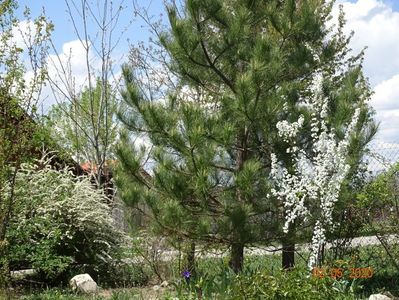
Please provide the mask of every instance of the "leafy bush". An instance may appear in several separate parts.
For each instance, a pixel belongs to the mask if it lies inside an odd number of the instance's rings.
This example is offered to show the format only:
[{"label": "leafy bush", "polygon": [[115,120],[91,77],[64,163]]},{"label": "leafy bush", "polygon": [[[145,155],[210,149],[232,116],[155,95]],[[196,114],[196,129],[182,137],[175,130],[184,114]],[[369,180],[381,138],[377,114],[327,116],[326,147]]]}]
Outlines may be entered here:
[{"label": "leafy bush", "polygon": [[102,286],[114,287],[125,288],[129,288],[138,286],[142,286],[148,283],[149,279],[150,279],[148,273],[144,269],[142,264],[136,263],[128,263],[118,262],[118,263],[111,264],[107,270],[107,274],[102,274],[98,279],[98,283]]},{"label": "leafy bush", "polygon": [[352,289],[351,282],[343,280],[339,281],[328,278],[323,279],[311,277],[307,269],[298,268],[289,272],[281,271],[277,271],[272,275],[266,271],[258,271],[252,274],[251,273],[236,275],[232,272],[227,271],[223,273],[211,276],[206,276],[195,279],[188,283],[182,280],[175,285],[180,299],[197,299],[197,297],[203,297],[203,299],[280,299],[288,300],[327,299],[355,299],[353,287]]},{"label": "leafy bush", "polygon": [[338,299],[345,296],[350,299],[350,295],[345,295],[342,289],[337,287],[334,280],[328,278],[318,279],[320,278],[307,277],[308,271],[299,269],[289,272],[281,272],[274,276],[268,275],[267,273],[259,272],[250,277],[237,277],[232,289],[233,295],[237,295],[232,299],[291,299],[295,300],[320,299]]},{"label": "leafy bush", "polygon": [[33,164],[24,164],[16,176],[15,189],[15,206],[8,233],[7,239],[10,245],[10,265],[12,269],[34,268],[38,270],[43,279],[50,280],[58,280],[61,276],[73,271],[88,271],[94,276],[108,267],[120,250],[123,236],[114,225],[110,209],[106,202],[106,198],[102,191],[95,189],[87,177],[75,177],[69,169],[57,170],[51,167],[48,161],[41,160]]},{"label": "leafy bush", "polygon": [[397,217],[399,213],[399,164],[396,164],[383,173],[379,175],[363,188],[362,192],[358,196],[358,207],[364,211],[363,219],[364,223],[368,226],[371,234],[375,234],[376,230],[379,234],[386,233],[399,234],[398,229],[399,221]]},{"label": "leafy bush", "polygon": [[389,265],[395,267],[397,272],[399,272],[399,244],[397,243],[399,236],[399,164],[395,164],[389,168],[386,172],[380,174],[376,177],[368,184],[364,188],[358,196],[358,210],[363,213],[360,216],[363,222],[364,231],[368,232],[372,235],[377,236],[387,255],[379,256],[384,258],[379,265],[380,269],[382,264],[389,262]]}]

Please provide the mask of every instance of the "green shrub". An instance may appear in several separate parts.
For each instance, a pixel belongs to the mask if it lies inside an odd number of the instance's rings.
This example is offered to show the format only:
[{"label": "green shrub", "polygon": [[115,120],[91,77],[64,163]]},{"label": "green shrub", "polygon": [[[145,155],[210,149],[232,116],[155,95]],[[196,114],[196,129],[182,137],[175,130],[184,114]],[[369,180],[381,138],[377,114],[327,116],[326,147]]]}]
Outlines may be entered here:
[{"label": "green shrub", "polygon": [[308,277],[309,271],[298,269],[290,272],[281,272],[274,276],[269,275],[266,273],[259,272],[250,277],[237,277],[232,289],[234,295],[233,299],[282,299],[289,300],[326,299],[342,299],[345,297],[348,299],[355,298],[350,294],[345,294],[346,291],[338,284],[336,284],[337,281],[327,278],[322,279],[318,278]]},{"label": "green shrub", "polygon": [[[388,269],[395,268],[397,273],[399,273],[399,244],[395,241],[399,235],[399,163],[396,163],[385,172],[378,175],[363,188],[362,192],[358,194],[357,201],[358,211],[364,212],[357,217],[363,221],[364,231],[372,235],[378,236],[379,241],[383,247],[379,249],[380,255],[375,254],[373,250],[368,252],[375,262],[380,257],[380,262],[376,263],[376,268],[380,269]],[[390,237],[396,237],[392,241]]]},{"label": "green shrub", "polygon": [[103,192],[94,188],[87,177],[75,177],[69,169],[57,170],[51,167],[47,162],[41,161],[34,164],[24,164],[16,176],[15,195],[15,205],[7,237],[9,242],[10,268],[15,269],[33,268],[39,271],[41,278],[47,281],[58,281],[65,276],[70,276],[74,273],[84,271],[88,272],[93,276],[104,273],[120,251],[123,239],[123,235],[114,226],[110,208],[106,203],[106,198]]},{"label": "green shrub", "polygon": [[113,263],[107,270],[108,274],[104,274],[106,275],[98,278],[98,282],[100,286],[127,288],[142,286],[148,283],[149,277],[141,264],[125,263]]},{"label": "green shrub", "polygon": [[361,192],[357,195],[357,205],[359,210],[363,212],[362,219],[367,231],[372,235],[379,234],[398,234],[399,221],[397,217],[399,213],[399,163],[389,168],[386,172],[380,174],[365,186]]},{"label": "green shrub", "polygon": [[318,299],[322,300],[329,299],[356,299],[354,295],[354,288],[351,286],[352,282],[343,280],[339,281],[328,278],[315,278],[310,276],[310,272],[306,269],[298,268],[289,272],[279,271],[275,271],[273,275],[266,271],[258,271],[252,274],[249,273],[237,275],[228,271],[210,276],[203,276],[193,280],[188,283],[183,280],[178,281],[175,285],[179,299],[197,299],[197,297],[203,297],[203,299],[260,299],[265,300],[270,299],[299,300]]}]

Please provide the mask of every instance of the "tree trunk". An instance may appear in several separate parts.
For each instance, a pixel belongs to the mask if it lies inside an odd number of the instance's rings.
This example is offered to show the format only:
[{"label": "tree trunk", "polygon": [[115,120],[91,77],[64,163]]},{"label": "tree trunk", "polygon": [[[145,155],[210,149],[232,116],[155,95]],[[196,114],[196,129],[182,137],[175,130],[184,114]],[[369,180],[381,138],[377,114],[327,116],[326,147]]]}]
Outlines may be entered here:
[{"label": "tree trunk", "polygon": [[295,244],[288,241],[283,241],[282,248],[282,268],[285,270],[289,270],[293,268],[295,264]]},{"label": "tree trunk", "polygon": [[282,242],[282,268],[285,270],[291,270],[295,265],[295,229],[294,231],[295,225],[290,223],[289,228],[289,229],[286,235],[283,237]]},{"label": "tree trunk", "polygon": [[231,251],[230,266],[236,274],[242,271],[243,266],[244,252],[244,245],[242,244],[232,244],[231,247]]},{"label": "tree trunk", "polygon": [[193,275],[195,275],[196,271],[195,260],[195,249],[196,247],[195,242],[190,242],[190,244],[187,250],[188,250],[187,252],[186,269]]}]

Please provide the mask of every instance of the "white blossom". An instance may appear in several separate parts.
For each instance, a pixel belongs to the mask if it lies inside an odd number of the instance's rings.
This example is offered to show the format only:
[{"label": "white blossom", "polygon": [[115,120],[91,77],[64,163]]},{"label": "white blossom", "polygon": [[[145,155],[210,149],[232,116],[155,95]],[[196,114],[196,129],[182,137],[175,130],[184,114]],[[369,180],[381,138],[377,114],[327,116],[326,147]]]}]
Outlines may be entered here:
[{"label": "white blossom", "polygon": [[333,225],[332,214],[335,204],[338,200],[342,184],[350,168],[347,162],[348,150],[351,137],[355,130],[359,118],[360,110],[356,109],[353,117],[346,129],[345,136],[341,141],[337,141],[334,128],[329,129],[327,125],[328,107],[328,99],[323,96],[322,84],[323,79],[319,73],[315,77],[311,86],[312,97],[304,100],[304,106],[310,110],[311,140],[312,138],[311,152],[307,154],[295,144],[295,140],[304,122],[304,115],[300,116],[297,122],[290,123],[286,120],[279,121],[276,126],[280,137],[288,144],[286,152],[291,155],[294,171],[289,171],[278,160],[276,154],[271,153],[271,166],[270,177],[274,185],[270,194],[283,202],[285,211],[285,222],[282,230],[287,233],[290,225],[297,219],[302,219],[306,220],[315,213],[310,207],[316,204],[320,209],[320,214],[314,227],[312,240],[311,255],[309,266],[313,266],[318,260],[321,245],[325,242],[325,236],[326,228]]},{"label": "white blossom", "polygon": [[298,120],[297,122],[289,123],[289,122],[285,120],[281,121],[278,122],[276,126],[278,130],[278,135],[288,142],[291,138],[296,137],[299,131],[299,130],[303,125],[304,119],[303,115],[301,115]]}]

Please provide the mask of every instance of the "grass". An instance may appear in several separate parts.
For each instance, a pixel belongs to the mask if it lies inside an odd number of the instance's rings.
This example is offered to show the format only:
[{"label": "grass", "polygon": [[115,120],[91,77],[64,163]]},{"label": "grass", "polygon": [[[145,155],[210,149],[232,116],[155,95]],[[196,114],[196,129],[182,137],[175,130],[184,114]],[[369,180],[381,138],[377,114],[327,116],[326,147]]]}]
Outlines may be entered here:
[{"label": "grass", "polygon": [[[166,263],[161,263],[160,269],[170,284],[171,288],[154,291],[152,286],[158,282],[152,281],[147,287],[123,289],[103,290],[98,296],[84,296],[74,293],[67,289],[28,290],[9,293],[0,291],[0,300],[6,299],[41,300],[110,300],[147,299],[171,299],[177,295],[182,299],[197,299],[197,293],[202,293],[204,299],[231,299],[224,296],[225,291],[230,290],[234,282],[237,283],[237,276],[228,268],[228,256],[218,258],[201,258],[197,260],[197,276],[192,278],[188,285],[181,275],[179,269],[179,264],[177,260]],[[373,293],[389,291],[394,295],[399,295],[399,272],[387,258],[386,254],[381,246],[367,246],[349,252],[345,258],[348,265],[359,267],[372,267],[375,271],[373,278],[351,280],[344,278],[339,281],[329,281],[328,286],[338,291],[341,297],[329,299],[363,299]],[[301,256],[308,257],[304,254],[295,256],[299,271],[298,276],[292,279],[293,283],[284,282],[284,276],[281,271],[281,258],[279,254],[258,256],[246,256],[241,279],[247,285],[251,285],[251,278],[259,279],[259,273],[265,274],[267,280],[272,280],[270,284],[275,284],[282,289],[287,289],[289,293],[303,287],[301,281],[306,282],[309,278],[309,271],[306,267],[305,261]],[[250,288],[255,289],[265,283],[263,279]],[[312,289],[314,285],[304,285],[307,290]],[[269,279],[274,277],[278,279]]]},{"label": "grass", "polygon": [[[370,294],[388,291],[399,297],[399,272],[388,258],[386,253],[382,246],[373,245],[354,249],[348,252],[343,259],[347,264],[347,268],[350,266],[363,268],[370,267],[374,270],[374,274],[372,278],[364,279],[352,279],[348,278],[350,272],[347,272],[346,277],[341,280],[334,283],[334,288],[338,290],[342,290],[343,297],[352,298],[348,293],[351,289],[355,294],[357,299],[366,299]],[[218,288],[216,284],[209,288],[220,294],[227,285],[223,285],[223,280],[229,280],[231,275],[226,275],[228,263],[228,257],[225,258],[211,258],[198,260],[198,269],[199,277],[209,278],[220,284]],[[245,260],[243,274],[246,276],[250,276],[260,271],[277,277],[281,272],[281,255],[273,254],[275,255],[251,256],[247,256]],[[305,253],[296,255],[297,266],[302,269],[303,277],[308,276],[305,259],[308,255]],[[399,244],[397,248],[393,250],[397,251],[394,256],[399,258]]]},{"label": "grass", "polygon": [[[43,300],[102,300],[109,299],[113,300],[142,299],[162,299],[159,297],[171,298],[176,295],[176,285],[184,286],[179,269],[179,262],[175,260],[167,263],[161,263],[160,269],[172,286],[174,285],[174,291],[169,290],[168,292],[163,291],[163,296],[157,295],[153,290],[151,285],[144,288],[137,288],[121,290],[116,290],[106,293],[101,293],[97,296],[87,296],[79,295],[67,289],[62,289],[58,288],[45,290],[28,290],[16,292],[12,295],[0,296],[0,300],[4,299]],[[197,260],[198,278],[208,278],[214,280],[215,285],[209,287],[211,292],[220,293],[228,284],[230,277],[235,275],[228,269],[228,256],[221,258],[202,258]],[[253,256],[245,258],[244,273],[249,275],[259,270],[264,269],[266,265],[273,272],[279,270],[281,264],[279,255],[270,255],[266,256]]]},{"label": "grass", "polygon": [[16,299],[25,300],[139,300],[158,299],[161,293],[153,291],[150,287],[146,289],[142,288],[120,289],[110,290],[106,290],[102,291],[97,295],[82,295],[74,292],[68,289],[62,289],[54,288],[40,291],[35,291],[28,293],[27,291],[20,293],[12,293],[4,291],[0,291],[0,300],[12,300]]}]

